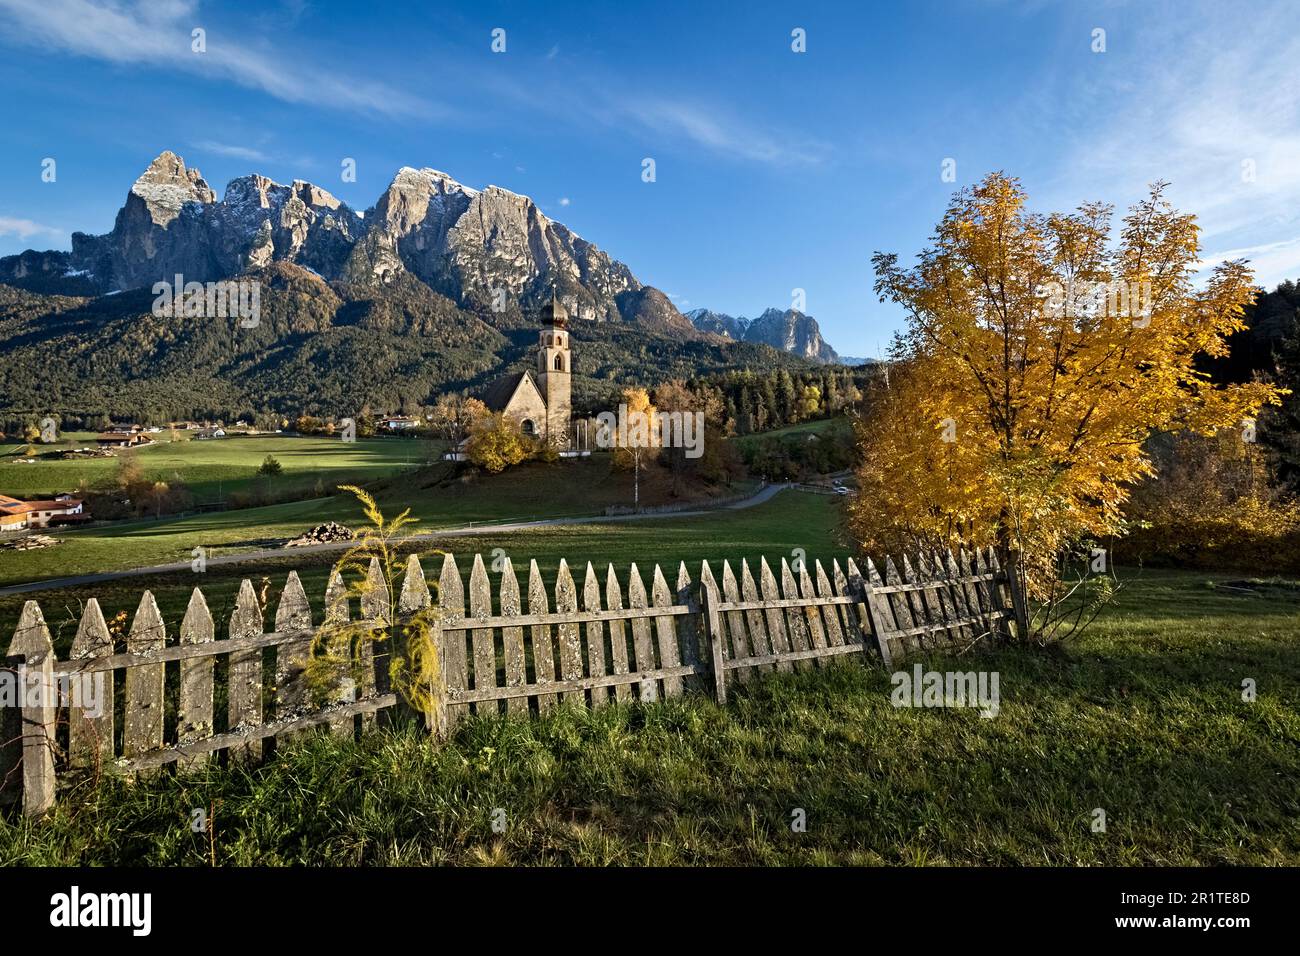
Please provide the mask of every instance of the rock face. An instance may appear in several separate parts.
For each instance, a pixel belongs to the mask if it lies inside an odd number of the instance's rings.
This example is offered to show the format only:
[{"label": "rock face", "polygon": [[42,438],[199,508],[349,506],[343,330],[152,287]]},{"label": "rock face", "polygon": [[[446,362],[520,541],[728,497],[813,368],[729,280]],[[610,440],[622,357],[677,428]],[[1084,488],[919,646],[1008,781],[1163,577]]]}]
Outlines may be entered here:
[{"label": "rock face", "polygon": [[349,278],[361,282],[369,275],[380,280],[401,267],[464,306],[490,310],[498,288],[527,311],[537,309],[556,288],[575,318],[601,321],[627,319],[618,309],[617,296],[642,288],[629,269],[562,225],[547,218],[531,199],[491,185],[482,191],[466,187],[440,171],[403,167],[366,217],[369,232],[350,265]]},{"label": "rock face", "polygon": [[705,309],[693,310],[686,315],[698,330],[737,340],[765,344],[818,362],[835,363],[840,360],[834,349],[822,338],[818,324],[814,318],[796,310],[791,309],[783,311],[773,308],[754,319],[735,317]]},{"label": "rock face", "polygon": [[0,259],[0,283],[81,279],[84,293],[135,289],[182,274],[186,281],[213,281],[283,260],[301,265],[332,281],[387,283],[406,272],[463,307],[492,312],[498,289],[520,311],[536,310],[556,288],[577,321],[637,321],[636,315],[692,337],[695,328],[663,296],[638,296],[645,289],[627,267],[543,213],[531,199],[494,186],[477,191],[434,169],[403,168],[364,217],[321,188],[300,180],[286,186],[256,174],[232,180],[220,202],[203,177],[171,151],[158,155],[132,187],[110,233],[97,237],[75,232],[72,253],[25,253]]}]

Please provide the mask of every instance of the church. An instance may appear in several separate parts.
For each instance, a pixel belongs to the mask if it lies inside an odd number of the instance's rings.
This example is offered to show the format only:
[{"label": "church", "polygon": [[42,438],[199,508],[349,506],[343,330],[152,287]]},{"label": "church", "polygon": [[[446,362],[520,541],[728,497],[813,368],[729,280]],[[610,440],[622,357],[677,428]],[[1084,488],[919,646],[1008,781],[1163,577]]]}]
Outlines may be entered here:
[{"label": "church", "polygon": [[525,434],[547,441],[562,451],[568,450],[572,444],[571,362],[567,311],[553,291],[552,300],[544,305],[541,312],[542,326],[539,336],[535,369],[511,374],[494,382],[482,397],[489,411],[498,412],[517,423]]}]

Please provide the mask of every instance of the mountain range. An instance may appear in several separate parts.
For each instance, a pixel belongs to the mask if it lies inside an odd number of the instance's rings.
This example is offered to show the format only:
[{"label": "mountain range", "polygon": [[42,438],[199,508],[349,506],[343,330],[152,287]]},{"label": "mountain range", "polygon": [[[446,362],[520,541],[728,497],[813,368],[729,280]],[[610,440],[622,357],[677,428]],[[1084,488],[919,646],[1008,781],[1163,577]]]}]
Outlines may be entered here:
[{"label": "mountain range", "polygon": [[685,314],[697,329],[739,341],[765,344],[822,363],[837,363],[842,361],[833,348],[822,338],[819,327],[815,319],[795,309],[782,310],[770,308],[754,319],[733,316],[701,308]]},{"label": "mountain range", "polygon": [[[531,199],[496,186],[475,190],[434,169],[403,167],[369,210],[356,211],[319,186],[297,179],[287,186],[255,174],[231,180],[220,200],[201,173],[167,150],[154,159],[132,186],[110,232],[103,235],[73,233],[71,251],[36,251],[0,258],[0,283],[22,291],[0,303],[0,355],[36,343],[62,326],[41,317],[76,313],[78,333],[96,342],[105,327],[148,310],[148,299],[134,293],[181,274],[186,282],[216,281],[246,274],[265,278],[264,311],[271,310],[269,328],[247,337],[274,349],[274,359],[260,356],[261,374],[308,348],[322,362],[329,334],[360,328],[389,335],[439,333],[475,354],[445,360],[456,367],[427,381],[430,388],[471,384],[526,358],[537,308],[555,291],[571,310],[578,338],[592,340],[591,356],[607,355],[609,365],[589,371],[608,380],[639,365],[636,335],[664,338],[671,356],[693,355],[691,361],[670,360],[674,374],[693,374],[692,361],[701,369],[770,364],[761,345],[813,363],[836,361],[835,352],[823,341],[815,320],[798,312],[771,309],[752,321],[697,310],[685,317],[662,292],[640,282],[628,267],[542,212]],[[189,337],[208,355],[215,332],[139,320],[122,333],[161,366],[175,367],[174,342]],[[652,358],[646,371],[668,372]]]}]

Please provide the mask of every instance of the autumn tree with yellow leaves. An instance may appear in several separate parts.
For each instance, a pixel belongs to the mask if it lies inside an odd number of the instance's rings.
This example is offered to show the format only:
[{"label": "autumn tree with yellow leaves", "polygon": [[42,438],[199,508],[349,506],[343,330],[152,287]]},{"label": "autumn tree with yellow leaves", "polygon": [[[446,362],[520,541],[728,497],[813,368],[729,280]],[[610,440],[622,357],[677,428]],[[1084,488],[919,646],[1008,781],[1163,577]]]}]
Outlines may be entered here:
[{"label": "autumn tree with yellow leaves", "polygon": [[907,329],[894,340],[889,384],[876,387],[869,413],[858,421],[861,493],[851,506],[850,527],[863,548],[877,552],[927,546],[995,545],[1005,560],[1017,561],[1031,593],[1041,597],[1055,579],[1061,553],[1083,540],[1103,540],[1124,531],[1124,507],[1134,483],[1154,472],[1144,444],[1153,433],[1184,431],[1207,434],[1251,420],[1262,406],[1279,402],[1279,391],[1261,383],[1216,388],[1194,365],[1196,355],[1223,355],[1226,336],[1241,327],[1242,307],[1253,294],[1251,271],[1240,261],[1219,264],[1200,288],[1192,282],[1200,259],[1196,218],[1173,210],[1160,182],[1129,211],[1112,241],[1112,206],[1090,202],[1072,213],[1031,214],[1019,181],[994,173],[974,187],[957,192],[916,266],[903,268],[894,254],[875,254],[876,292],[906,309]]}]

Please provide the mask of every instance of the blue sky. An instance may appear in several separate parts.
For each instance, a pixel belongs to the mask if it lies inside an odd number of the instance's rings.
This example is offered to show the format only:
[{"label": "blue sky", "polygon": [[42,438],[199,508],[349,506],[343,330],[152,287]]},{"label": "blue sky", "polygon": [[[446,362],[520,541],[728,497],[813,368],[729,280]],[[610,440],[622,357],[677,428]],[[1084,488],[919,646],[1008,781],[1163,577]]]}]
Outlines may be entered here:
[{"label": "blue sky", "polygon": [[[179,152],[221,194],[230,179],[256,170],[282,182],[308,178],[360,210],[370,206],[402,165],[435,167],[476,188],[492,183],[524,194],[688,309],[702,306],[752,317],[768,306],[788,307],[797,287],[832,345],[848,355],[878,355],[902,317],[872,294],[871,253],[896,250],[906,259],[922,248],[953,190],[999,168],[1023,179],[1035,209],[1064,209],[1092,199],[1128,205],[1156,178],[1171,180],[1174,204],[1201,217],[1205,259],[1251,258],[1262,285],[1300,276],[1300,39],[1293,2],[995,2],[991,0],[879,3],[512,3],[200,2],[196,0],[0,0],[0,105],[6,148],[0,151],[0,255],[31,248],[68,248],[72,231],[106,232],[136,175],[163,148]],[[356,159],[356,183],[341,182],[343,158]],[[57,160],[56,182],[41,182],[41,162]],[[206,30],[207,52],[190,50],[195,27]],[[806,30],[806,53],[791,51],[793,29]],[[495,28],[506,30],[506,52],[490,50]],[[657,180],[641,181],[645,157],[655,158]],[[942,181],[942,163],[956,160],[956,183]],[[1093,52],[1097,29],[1105,31],[1105,52]]]}]

